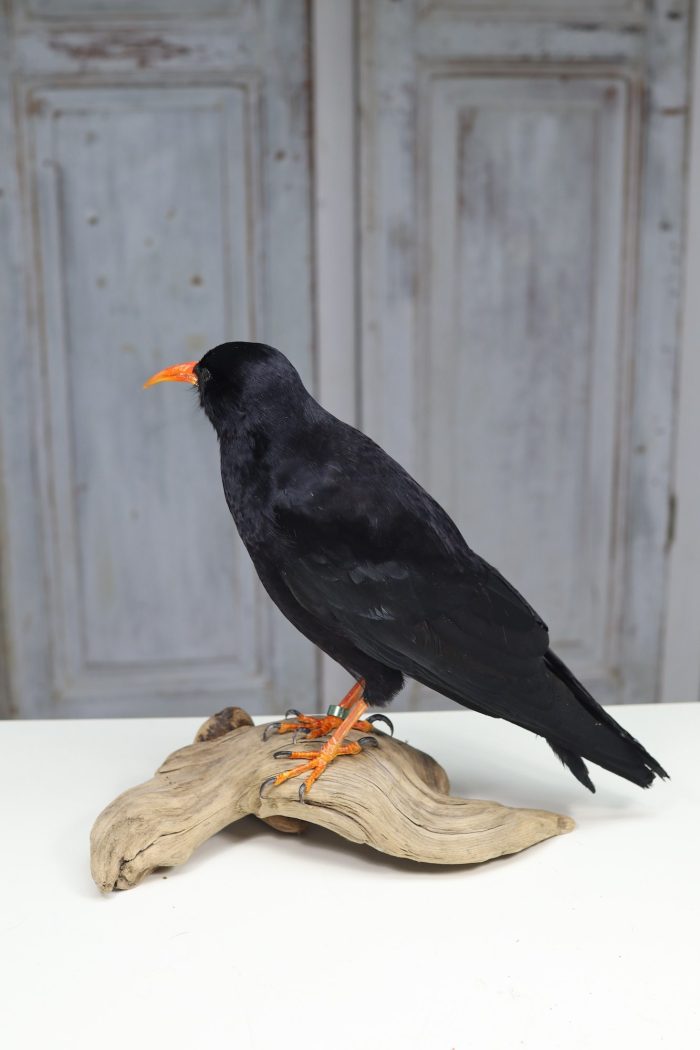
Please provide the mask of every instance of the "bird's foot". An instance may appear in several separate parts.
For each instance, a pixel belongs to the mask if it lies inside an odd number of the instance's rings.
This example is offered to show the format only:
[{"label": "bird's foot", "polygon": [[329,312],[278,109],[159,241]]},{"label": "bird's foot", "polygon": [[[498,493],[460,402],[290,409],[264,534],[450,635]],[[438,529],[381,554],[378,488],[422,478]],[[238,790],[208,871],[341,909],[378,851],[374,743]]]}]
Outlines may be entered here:
[{"label": "bird's foot", "polygon": [[[364,732],[364,726],[369,725],[372,729],[371,722],[362,722],[361,717],[366,711],[368,704],[363,700],[364,681],[360,680],[349,692],[340,706],[332,709],[325,719],[333,719],[334,728],[331,735],[318,752],[285,750],[276,752],[275,758],[290,758],[303,761],[301,765],[268,778],[262,784],[260,788],[261,798],[267,785],[278,786],[293,777],[309,773],[299,790],[299,799],[302,803],[313,784],[333,760],[340,755],[355,755],[360,753],[364,746],[379,746],[375,736],[366,736],[355,742],[346,743],[345,739],[350,731],[357,729]],[[322,735],[318,730],[326,731],[323,725],[317,725],[312,718],[313,725],[308,726],[308,731],[316,736]],[[297,718],[311,718],[311,716],[302,716],[296,711]],[[298,728],[298,723],[292,723],[292,728]],[[280,728],[289,724],[282,722]]]},{"label": "bird's foot", "polygon": [[[298,733],[306,740],[314,740],[332,733],[340,726],[349,711],[335,705],[329,709],[329,713],[323,716],[303,714],[295,709],[288,710],[285,715],[285,720],[271,723],[265,729],[263,736],[264,741],[274,732],[282,734],[294,732],[294,742]],[[367,719],[357,721],[353,728],[364,733],[374,732],[374,723],[382,721],[386,724],[393,736],[393,724],[384,714],[375,714]],[[292,717],[296,721],[286,721]]]},{"label": "bird's foot", "polygon": [[[301,765],[272,776],[263,781],[260,788],[260,798],[264,797],[264,791],[269,785],[277,786],[292,778],[308,773],[298,792],[299,801],[303,803],[311,787],[335,758],[341,755],[359,755],[366,746],[379,747],[376,737],[363,737],[356,741],[344,744],[334,739],[327,740],[318,752],[283,750],[276,752],[274,757],[301,760]],[[357,728],[361,723],[357,722],[353,728]]]}]

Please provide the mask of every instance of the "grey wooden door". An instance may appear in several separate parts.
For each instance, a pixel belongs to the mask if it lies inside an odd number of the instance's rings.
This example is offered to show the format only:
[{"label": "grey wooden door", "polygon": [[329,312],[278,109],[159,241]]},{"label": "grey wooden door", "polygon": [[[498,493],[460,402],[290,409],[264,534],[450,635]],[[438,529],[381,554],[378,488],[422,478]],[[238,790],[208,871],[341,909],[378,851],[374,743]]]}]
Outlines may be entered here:
[{"label": "grey wooden door", "polygon": [[[362,342],[362,425],[422,480],[453,514],[473,547],[504,571],[550,623],[553,645],[603,701],[649,701],[657,697],[666,576],[666,550],[672,525],[670,478],[682,246],[684,142],[687,100],[688,3],[633,0],[584,4],[566,0],[493,0],[366,0],[360,7]],[[415,690],[408,704],[422,702]]]},{"label": "grey wooden door", "polygon": [[2,376],[0,388],[3,501],[2,563],[7,650],[3,667],[15,709],[22,715],[157,714],[212,710],[233,702],[261,711],[312,702],[315,692],[315,654],[264,598],[222,500],[215,434],[182,387],[141,392],[142,381],[165,364],[191,359],[226,338],[257,339],[282,345],[308,380],[312,370],[311,244],[309,137],[309,24],[304,0],[17,0],[0,19],[1,258]]}]

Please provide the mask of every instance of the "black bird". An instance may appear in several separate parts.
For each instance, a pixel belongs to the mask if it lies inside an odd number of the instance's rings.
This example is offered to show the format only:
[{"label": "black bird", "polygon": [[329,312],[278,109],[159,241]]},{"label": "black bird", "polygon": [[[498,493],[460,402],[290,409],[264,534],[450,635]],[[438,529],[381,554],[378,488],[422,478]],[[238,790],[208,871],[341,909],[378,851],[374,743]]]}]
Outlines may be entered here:
[{"label": "black bird", "polygon": [[278,756],[301,758],[304,764],[270,779],[277,783],[308,771],[300,798],[337,754],[355,754],[374,737],[343,745],[350,728],[371,729],[369,722],[358,721],[368,706],[388,705],[408,676],[471,709],[512,722],[544,737],[554,752],[584,786],[594,791],[584,757],[644,788],[666,774],[658,762],[604,710],[549,647],[548,627],[515,588],[493,567],[472,551],[445,510],[395,461],[366,435],[325,411],[305,389],[296,370],[281,352],[262,344],[235,342],[214,347],[201,359],[158,372],[145,385],[176,379],[197,386],[200,403],[219,436],[224,497],[267,594],[301,633],[350,672],[358,684],[321,720],[295,712],[296,721],[275,723],[280,732],[299,730],[310,738],[331,734],[319,752],[285,751]]}]

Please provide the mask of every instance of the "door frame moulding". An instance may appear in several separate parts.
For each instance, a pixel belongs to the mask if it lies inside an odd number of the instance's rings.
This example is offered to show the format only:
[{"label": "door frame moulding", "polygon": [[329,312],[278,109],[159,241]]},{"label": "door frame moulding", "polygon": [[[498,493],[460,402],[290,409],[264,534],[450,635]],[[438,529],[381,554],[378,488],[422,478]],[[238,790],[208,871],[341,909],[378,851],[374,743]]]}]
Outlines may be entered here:
[{"label": "door frame moulding", "polygon": [[[316,394],[325,408],[351,424],[358,422],[357,283],[357,208],[356,68],[355,41],[356,13],[354,0],[312,0],[313,159],[315,268],[316,372]],[[322,655],[320,669],[321,704],[333,702],[349,688],[351,680],[347,673],[328,657]]]},{"label": "door frame moulding", "polygon": [[661,700],[668,701],[700,701],[700,487],[698,483],[698,455],[700,444],[700,300],[696,292],[700,281],[700,178],[700,19],[693,18],[690,96],[689,135],[686,184],[686,236],[682,316],[677,377],[675,447],[670,505],[672,519],[669,529],[669,556],[661,680]]}]

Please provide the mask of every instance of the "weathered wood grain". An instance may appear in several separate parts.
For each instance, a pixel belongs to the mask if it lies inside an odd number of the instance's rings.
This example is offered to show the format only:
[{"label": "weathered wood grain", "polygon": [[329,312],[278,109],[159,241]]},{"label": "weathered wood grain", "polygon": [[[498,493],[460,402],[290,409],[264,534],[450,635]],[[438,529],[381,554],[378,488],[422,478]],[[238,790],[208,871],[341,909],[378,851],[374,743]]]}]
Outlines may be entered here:
[{"label": "weathered wood grain", "polygon": [[284,831],[300,831],[306,822],[317,824],[348,839],[394,856],[432,864],[473,864],[518,851],[547,838],[572,830],[572,819],[545,811],[509,808],[494,802],[450,798],[445,771],[429,756],[404,743],[378,733],[379,747],[365,750],[362,755],[335,761],[315,784],[305,805],[297,800],[299,781],[291,780],[259,798],[261,781],[297,763],[272,758],[284,738],[276,734],[263,741],[264,727],[254,727],[247,713],[229,708],[204,724],[192,745],[179,749],[166,759],[152,779],[123,793],[101,812],[91,832],[91,868],[94,881],[103,892],[131,888],[157,867],[183,864],[195,849],[219,830],[251,813]]},{"label": "weathered wood grain", "polygon": [[190,397],[175,389],[155,398],[140,391],[145,376],[173,361],[197,358],[209,347],[230,339],[258,339],[283,345],[308,382],[313,379],[309,10],[304,0],[236,0],[64,3],[19,0],[0,12],[0,240],[0,303],[3,307],[3,364],[13,375],[12,389],[0,389],[0,451],[7,507],[0,507],[0,539],[12,701],[22,715],[123,715],[210,711],[234,699],[258,711],[279,710],[316,690],[316,656],[312,647],[271,607],[237,536],[222,498],[215,436]]},{"label": "weathered wood grain", "polygon": [[[682,249],[684,154],[688,92],[688,3],[573,4],[565,0],[483,3],[479,0],[363,0],[359,7],[361,305],[361,425],[425,483],[453,515],[471,544],[522,590],[552,628],[552,643],[604,703],[655,699],[663,622]],[[398,706],[424,706],[426,694],[417,687],[398,700]]]}]

